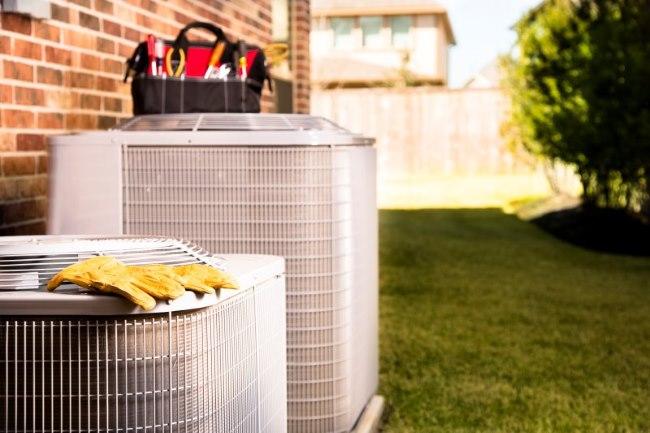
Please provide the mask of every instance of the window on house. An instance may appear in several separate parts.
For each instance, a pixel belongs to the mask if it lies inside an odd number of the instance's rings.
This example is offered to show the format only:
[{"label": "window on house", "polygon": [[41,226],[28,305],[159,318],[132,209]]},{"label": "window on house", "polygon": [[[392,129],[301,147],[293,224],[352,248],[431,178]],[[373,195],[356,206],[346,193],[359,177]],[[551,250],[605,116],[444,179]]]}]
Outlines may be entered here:
[{"label": "window on house", "polygon": [[383,17],[379,16],[365,16],[360,18],[360,25],[362,34],[363,47],[378,48],[383,46],[382,35]]},{"label": "window on house", "polygon": [[354,18],[345,17],[345,18],[340,17],[338,18],[331,18],[330,25],[333,31],[334,37],[334,48],[350,48],[353,44],[353,37],[352,33],[354,25]]},{"label": "window on house", "polygon": [[393,46],[397,48],[406,48],[410,45],[409,37],[410,33],[410,29],[412,25],[412,20],[410,16],[394,16],[390,18],[391,36],[391,41]]}]

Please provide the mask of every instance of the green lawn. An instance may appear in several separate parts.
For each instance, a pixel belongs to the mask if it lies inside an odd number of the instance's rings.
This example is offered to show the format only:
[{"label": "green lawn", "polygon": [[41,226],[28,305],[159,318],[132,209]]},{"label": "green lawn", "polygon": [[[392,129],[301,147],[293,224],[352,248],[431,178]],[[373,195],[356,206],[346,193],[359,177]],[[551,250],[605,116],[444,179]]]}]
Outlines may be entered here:
[{"label": "green lawn", "polygon": [[650,432],[650,259],[592,253],[556,240],[530,224],[496,210],[469,210],[381,211],[380,222],[381,291],[380,298],[381,336],[381,393],[388,399],[384,432],[588,432]]}]

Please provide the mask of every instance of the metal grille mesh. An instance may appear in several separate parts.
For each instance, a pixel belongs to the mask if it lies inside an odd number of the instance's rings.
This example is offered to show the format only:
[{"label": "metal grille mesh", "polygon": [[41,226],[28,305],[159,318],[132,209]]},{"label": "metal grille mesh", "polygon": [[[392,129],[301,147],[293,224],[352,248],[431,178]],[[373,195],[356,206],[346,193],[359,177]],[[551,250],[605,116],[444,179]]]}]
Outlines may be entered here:
[{"label": "metal grille mesh", "polygon": [[302,115],[267,114],[216,113],[190,114],[173,114],[137,116],[116,128],[125,131],[213,131],[217,130],[228,131],[289,131],[306,130],[329,131],[346,131],[325,118]]},{"label": "metal grille mesh", "polygon": [[[235,253],[241,252],[283,255],[287,261],[287,365],[289,431],[295,433],[327,433],[349,431],[366,399],[360,404],[353,402],[351,389],[355,370],[367,365],[352,365],[352,266],[351,169],[350,149],[325,147],[291,148],[155,147],[129,146],[124,149],[124,233],[168,234],[194,240],[213,250]],[[359,335],[370,345],[377,344],[373,335]],[[359,394],[368,394],[369,383]],[[357,301],[365,302],[361,294]],[[357,320],[371,320],[360,316]]]},{"label": "metal grille mesh", "polygon": [[[19,250],[13,242],[0,242],[0,290],[23,289],[36,289],[43,286],[61,269],[83,259],[98,255],[110,255],[129,265],[155,263],[173,265],[180,265],[200,262],[223,268],[222,262],[197,245],[173,239],[155,238],[91,238],[75,240],[62,238],[58,240],[49,239],[45,240],[34,239],[32,247],[25,252],[25,248]],[[27,275],[33,277],[33,281],[19,278]]]},{"label": "metal grille mesh", "polygon": [[[284,331],[282,302],[283,280],[277,279],[255,289],[250,289],[215,306],[198,311],[101,320],[87,320],[83,318],[0,318],[0,373],[5,379],[0,389],[0,430],[6,433],[21,432],[151,432],[155,431],[204,432],[283,432],[282,424],[286,422],[286,408],[282,395],[284,371]],[[258,412],[258,401],[266,402]]]},{"label": "metal grille mesh", "polygon": [[346,258],[342,246],[347,236],[349,196],[346,179],[347,169],[344,153],[323,148],[307,151],[287,149],[236,149],[141,148],[131,147],[127,149],[125,202],[126,206],[125,233],[172,233],[199,241],[209,248],[232,252],[267,252],[284,256],[287,260],[287,299],[288,389],[290,426],[302,424],[303,428],[290,430],[309,433],[314,417],[320,417],[318,424],[331,423],[333,429],[328,431],[344,430],[347,423],[348,388],[347,365],[348,341],[345,326],[349,314],[346,296]]}]

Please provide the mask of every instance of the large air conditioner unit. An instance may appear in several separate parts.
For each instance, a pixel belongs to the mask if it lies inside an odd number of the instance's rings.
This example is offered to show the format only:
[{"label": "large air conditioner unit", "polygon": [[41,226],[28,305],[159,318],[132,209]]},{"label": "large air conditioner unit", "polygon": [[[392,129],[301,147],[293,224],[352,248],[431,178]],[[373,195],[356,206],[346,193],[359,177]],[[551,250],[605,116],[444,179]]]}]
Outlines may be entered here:
[{"label": "large air conditioner unit", "polygon": [[303,115],[189,114],[135,117],[116,130],[55,137],[51,140],[49,232],[54,234],[71,233],[137,234],[177,236],[194,241],[213,251],[275,254],[287,258],[287,340],[289,431],[293,433],[329,433],[349,431],[376,389],[378,380],[378,270],[376,188],[376,156],[372,140],[347,131],[322,118]]},{"label": "large air conditioner unit", "polygon": [[[120,238],[18,237],[0,239],[0,432],[94,432],[117,433],[161,431],[267,433],[286,432],[286,383],[284,262],[281,258],[255,255],[229,255],[217,258],[190,244],[168,239]],[[88,293],[68,283],[50,294],[43,286],[60,269],[79,260],[97,255],[111,255],[128,264],[164,263],[169,264],[202,263],[225,267],[239,282],[240,290],[220,289],[217,294],[200,296],[190,292],[173,301],[158,303],[154,310],[145,312],[122,298]]]}]

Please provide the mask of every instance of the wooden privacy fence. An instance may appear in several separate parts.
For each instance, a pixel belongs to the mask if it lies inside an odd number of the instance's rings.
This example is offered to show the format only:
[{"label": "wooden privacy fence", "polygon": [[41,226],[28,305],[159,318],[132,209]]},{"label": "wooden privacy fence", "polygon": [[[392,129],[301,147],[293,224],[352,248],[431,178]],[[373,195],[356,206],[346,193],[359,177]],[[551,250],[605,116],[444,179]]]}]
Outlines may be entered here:
[{"label": "wooden privacy fence", "polygon": [[379,158],[379,178],[384,181],[425,180],[442,176],[505,175],[530,173],[535,170],[511,155],[500,135],[500,129],[507,107],[506,98],[499,89],[464,89],[454,90],[429,87],[413,88],[386,88],[313,90],[311,96],[311,113],[326,117],[354,132],[359,132],[376,138]]}]

